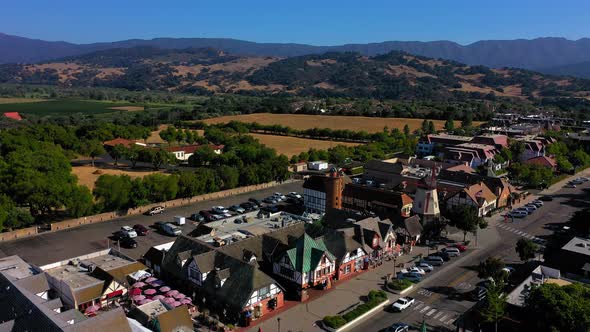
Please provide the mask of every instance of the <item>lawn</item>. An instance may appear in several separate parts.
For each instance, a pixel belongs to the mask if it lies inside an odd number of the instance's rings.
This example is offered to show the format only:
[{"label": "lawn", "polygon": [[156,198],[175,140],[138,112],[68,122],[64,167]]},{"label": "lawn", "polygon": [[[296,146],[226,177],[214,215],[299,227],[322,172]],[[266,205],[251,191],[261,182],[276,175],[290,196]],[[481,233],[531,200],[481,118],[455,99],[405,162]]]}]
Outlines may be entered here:
[{"label": "lawn", "polygon": [[71,100],[52,100],[48,101],[28,102],[7,103],[0,103],[0,113],[7,112],[18,112],[24,114],[29,114],[39,116],[47,116],[51,115],[55,116],[64,115],[69,115],[79,113],[84,113],[101,114],[118,112],[121,110],[113,109],[115,107],[123,107],[134,106],[128,103],[101,102],[97,101]]},{"label": "lawn", "polygon": [[46,99],[34,98],[24,98],[14,97],[16,98],[8,97],[0,97],[0,104],[10,104],[25,103],[29,103],[42,102],[47,101]]},{"label": "lawn", "polygon": [[[276,124],[290,127],[294,129],[302,130],[316,128],[328,128],[336,130],[349,129],[349,130],[358,131],[364,130],[370,133],[381,132],[386,125],[390,129],[397,128],[401,130],[406,124],[413,130],[421,128],[423,119],[405,118],[385,118],[371,117],[349,116],[308,115],[298,114],[282,114],[256,113],[251,114],[219,117],[205,120],[203,121],[208,124],[225,123],[234,120],[249,123],[255,122],[265,125],[272,125]],[[437,130],[443,129],[445,120],[432,120]],[[460,127],[460,121],[455,121],[455,127]],[[482,122],[474,122],[474,125],[480,125]]]},{"label": "lawn", "polygon": [[100,168],[89,166],[76,166],[72,168],[72,173],[78,177],[78,184],[87,186],[92,192],[95,183],[99,176],[103,174],[118,175],[128,175],[132,178],[142,177],[146,175],[157,173],[156,171],[147,171],[133,170],[127,167],[122,167],[118,169],[106,168]]},{"label": "lawn", "polygon": [[353,146],[360,145],[356,143],[335,142],[326,140],[318,140],[284,136],[269,135],[261,134],[249,134],[259,140],[263,144],[268,147],[275,149],[279,154],[283,154],[289,157],[300,154],[302,152],[307,152],[311,147],[319,150],[326,150],[331,147],[338,145]]}]

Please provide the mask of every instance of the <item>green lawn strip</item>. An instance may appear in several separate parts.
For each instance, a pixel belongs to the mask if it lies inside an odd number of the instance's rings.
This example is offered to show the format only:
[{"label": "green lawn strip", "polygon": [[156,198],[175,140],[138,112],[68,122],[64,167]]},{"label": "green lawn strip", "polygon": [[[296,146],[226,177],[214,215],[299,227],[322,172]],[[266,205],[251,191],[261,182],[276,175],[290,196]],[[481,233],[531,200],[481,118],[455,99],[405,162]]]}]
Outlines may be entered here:
[{"label": "green lawn strip", "polygon": [[368,300],[364,303],[359,305],[352,310],[343,315],[329,316],[325,316],[323,319],[323,323],[332,328],[336,329],[355,319],[365,313],[376,307],[380,304],[387,300],[387,294],[383,291],[371,290],[368,295]]}]

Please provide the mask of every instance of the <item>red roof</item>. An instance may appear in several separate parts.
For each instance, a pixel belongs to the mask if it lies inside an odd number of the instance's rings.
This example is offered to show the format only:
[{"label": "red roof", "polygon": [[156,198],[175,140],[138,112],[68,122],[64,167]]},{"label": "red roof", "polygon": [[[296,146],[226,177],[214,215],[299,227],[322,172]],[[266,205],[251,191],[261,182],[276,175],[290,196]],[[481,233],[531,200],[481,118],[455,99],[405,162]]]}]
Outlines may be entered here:
[{"label": "red roof", "polygon": [[549,157],[545,156],[540,156],[538,157],[532,158],[525,161],[524,162],[524,163],[531,164],[535,164],[547,167],[555,168],[557,164],[555,160]]},{"label": "red roof", "polygon": [[4,115],[6,117],[14,120],[21,121],[22,119],[22,118],[18,112],[5,112]]},{"label": "red roof", "polygon": [[106,141],[102,144],[113,147],[117,145],[122,145],[126,147],[128,147],[136,143],[137,142],[132,140],[121,138],[117,138],[109,141]]}]

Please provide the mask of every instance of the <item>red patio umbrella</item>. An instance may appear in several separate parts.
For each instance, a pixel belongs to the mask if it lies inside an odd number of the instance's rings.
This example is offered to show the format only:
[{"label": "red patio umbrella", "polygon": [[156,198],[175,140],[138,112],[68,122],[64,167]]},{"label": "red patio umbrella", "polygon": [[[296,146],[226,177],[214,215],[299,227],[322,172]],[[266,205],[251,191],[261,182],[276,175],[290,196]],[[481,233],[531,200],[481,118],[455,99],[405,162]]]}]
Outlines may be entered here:
[{"label": "red patio umbrella", "polygon": [[175,290],[171,290],[167,292],[166,295],[167,296],[169,297],[179,294],[179,291]]},{"label": "red patio umbrella", "polygon": [[141,293],[141,289],[137,288],[133,288],[129,291],[129,295],[131,296],[140,295]]},{"label": "red patio umbrella", "polygon": [[96,305],[93,305],[91,306],[87,308],[86,307],[85,314],[94,313],[99,310],[100,310],[100,306]]},{"label": "red patio umbrella", "polygon": [[189,298],[183,298],[180,302],[183,304],[192,304],[192,300]]},{"label": "red patio umbrella", "polygon": [[182,299],[186,297],[186,295],[182,293],[176,293],[178,294],[174,294],[173,297],[176,299]]},{"label": "red patio umbrella", "polygon": [[147,298],[143,295],[135,295],[137,296],[133,296],[132,299],[137,302],[138,301],[140,301],[145,299]]},{"label": "red patio umbrella", "polygon": [[167,292],[171,290],[171,288],[167,286],[162,286],[164,287],[159,288],[159,290],[162,294],[163,293]]},{"label": "red patio umbrella", "polygon": [[183,305],[181,304],[183,303],[176,301],[171,304],[171,305],[175,307],[177,307],[181,305]]},{"label": "red patio umbrella", "polygon": [[177,301],[174,298],[168,297],[164,299],[164,302],[171,304]]},{"label": "red patio umbrella", "polygon": [[156,295],[151,298],[154,300],[158,300],[167,298],[163,295]]},{"label": "red patio umbrella", "polygon": [[145,278],[144,282],[149,283],[159,280],[158,279],[154,277],[150,277],[146,279]]},{"label": "red patio umbrella", "polygon": [[146,295],[153,295],[157,293],[156,289],[150,288],[151,289],[147,289],[142,292]]},{"label": "red patio umbrella", "polygon": [[146,299],[148,298],[144,299],[138,302],[139,305],[141,305],[154,301],[151,299]]}]

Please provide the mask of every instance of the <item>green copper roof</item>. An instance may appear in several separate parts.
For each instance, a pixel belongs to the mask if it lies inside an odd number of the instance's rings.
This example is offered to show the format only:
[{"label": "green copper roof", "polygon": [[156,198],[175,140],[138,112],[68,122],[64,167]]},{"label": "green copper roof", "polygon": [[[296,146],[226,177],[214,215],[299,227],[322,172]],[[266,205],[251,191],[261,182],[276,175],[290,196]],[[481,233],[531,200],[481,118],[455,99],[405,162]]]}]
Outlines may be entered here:
[{"label": "green copper roof", "polygon": [[323,241],[324,240],[315,240],[306,234],[297,240],[294,248],[287,251],[287,254],[296,271],[306,273],[316,269],[324,253],[332,260],[334,260],[334,256],[328,251]]}]

